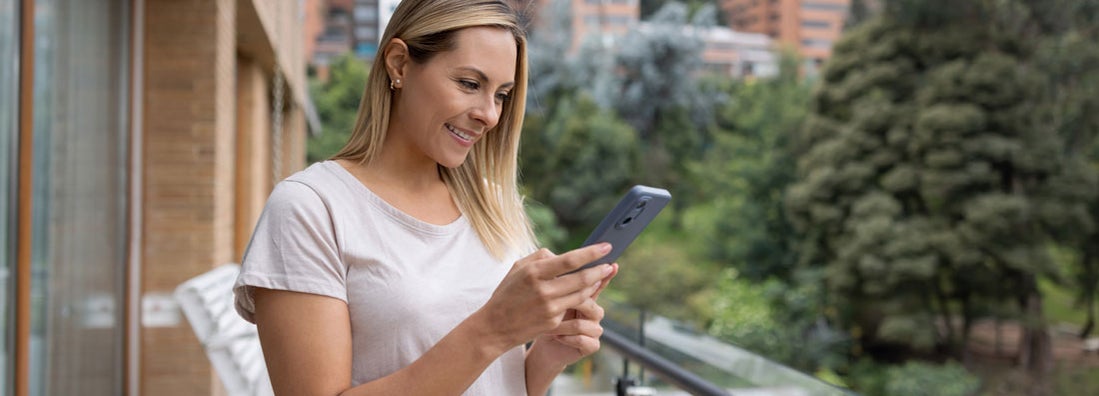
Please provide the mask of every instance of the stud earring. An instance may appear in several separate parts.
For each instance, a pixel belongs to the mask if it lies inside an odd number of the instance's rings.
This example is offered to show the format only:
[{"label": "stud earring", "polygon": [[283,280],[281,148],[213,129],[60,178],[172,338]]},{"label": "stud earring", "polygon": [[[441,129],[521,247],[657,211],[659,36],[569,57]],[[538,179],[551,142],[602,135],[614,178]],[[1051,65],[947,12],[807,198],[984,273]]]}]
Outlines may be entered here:
[{"label": "stud earring", "polygon": [[398,87],[395,86],[400,84],[400,79],[390,80],[389,88],[392,92],[394,90]]}]

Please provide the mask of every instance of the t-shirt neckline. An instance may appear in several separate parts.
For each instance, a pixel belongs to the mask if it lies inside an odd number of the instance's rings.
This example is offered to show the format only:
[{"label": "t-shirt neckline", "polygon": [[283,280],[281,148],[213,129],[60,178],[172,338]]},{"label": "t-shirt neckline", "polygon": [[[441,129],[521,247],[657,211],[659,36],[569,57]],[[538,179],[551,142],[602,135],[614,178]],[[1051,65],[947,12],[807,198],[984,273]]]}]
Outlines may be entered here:
[{"label": "t-shirt neckline", "polygon": [[403,211],[392,205],[376,194],[340,164],[332,160],[326,160],[319,164],[328,169],[344,182],[361,192],[367,201],[395,221],[414,230],[431,235],[449,235],[457,232],[466,226],[467,220],[463,212],[456,219],[448,224],[442,225],[426,222]]}]

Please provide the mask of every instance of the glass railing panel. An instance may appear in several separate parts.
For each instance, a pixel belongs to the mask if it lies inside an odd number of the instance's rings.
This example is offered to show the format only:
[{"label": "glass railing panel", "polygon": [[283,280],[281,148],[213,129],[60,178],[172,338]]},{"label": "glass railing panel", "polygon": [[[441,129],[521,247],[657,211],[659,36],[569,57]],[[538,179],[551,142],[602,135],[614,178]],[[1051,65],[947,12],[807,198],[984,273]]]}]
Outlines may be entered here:
[{"label": "glass railing panel", "polygon": [[[855,394],[744,349],[696,331],[689,326],[660,316],[644,315],[641,311],[623,304],[605,303],[607,314],[603,322],[604,329],[622,335],[680,367],[712,383],[737,395],[806,396],[847,396]],[[678,394],[678,390],[650,371],[641,370],[638,362],[626,362],[622,356],[606,346],[579,370],[575,370],[570,378],[561,382],[572,381],[572,387],[565,387],[554,395],[613,395],[615,381],[622,377],[632,378],[664,395]]]}]

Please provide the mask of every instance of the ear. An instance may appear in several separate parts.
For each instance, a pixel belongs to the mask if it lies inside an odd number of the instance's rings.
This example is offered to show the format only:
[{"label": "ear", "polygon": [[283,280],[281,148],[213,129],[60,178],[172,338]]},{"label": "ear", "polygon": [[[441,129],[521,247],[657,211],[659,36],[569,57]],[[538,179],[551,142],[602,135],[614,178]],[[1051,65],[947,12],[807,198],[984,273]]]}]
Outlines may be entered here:
[{"label": "ear", "polygon": [[407,44],[402,40],[398,38],[393,38],[387,44],[384,49],[384,59],[387,72],[389,75],[390,81],[403,80],[406,73],[406,69],[410,60],[409,50]]}]

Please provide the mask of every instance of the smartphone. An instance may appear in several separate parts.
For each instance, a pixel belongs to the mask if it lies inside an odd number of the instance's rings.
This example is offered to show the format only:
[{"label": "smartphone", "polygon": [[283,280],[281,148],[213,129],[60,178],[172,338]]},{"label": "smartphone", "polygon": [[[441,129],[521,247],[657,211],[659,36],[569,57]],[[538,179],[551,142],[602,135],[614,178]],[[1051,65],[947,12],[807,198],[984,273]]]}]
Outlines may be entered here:
[{"label": "smartphone", "polygon": [[666,190],[642,185],[638,185],[631,188],[611,211],[604,218],[585,241],[582,246],[587,246],[603,242],[608,242],[612,244],[612,251],[603,257],[568,273],[575,272],[598,265],[615,262],[651,221],[655,218],[671,199],[671,194]]}]

